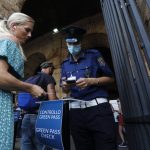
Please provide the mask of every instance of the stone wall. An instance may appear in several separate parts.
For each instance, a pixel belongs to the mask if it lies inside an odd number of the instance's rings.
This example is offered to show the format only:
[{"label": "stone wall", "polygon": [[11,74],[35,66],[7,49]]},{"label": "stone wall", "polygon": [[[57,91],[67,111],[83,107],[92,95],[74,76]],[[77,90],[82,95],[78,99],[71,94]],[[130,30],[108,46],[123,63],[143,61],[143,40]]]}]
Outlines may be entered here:
[{"label": "stone wall", "polygon": [[17,12],[18,11],[19,13],[23,5],[26,0],[0,0],[0,17],[2,18],[6,18],[11,14],[14,12]]},{"label": "stone wall", "polygon": [[144,22],[146,28],[150,35],[150,9],[147,4],[146,1],[147,0],[136,0],[137,4],[141,14],[141,16]]}]

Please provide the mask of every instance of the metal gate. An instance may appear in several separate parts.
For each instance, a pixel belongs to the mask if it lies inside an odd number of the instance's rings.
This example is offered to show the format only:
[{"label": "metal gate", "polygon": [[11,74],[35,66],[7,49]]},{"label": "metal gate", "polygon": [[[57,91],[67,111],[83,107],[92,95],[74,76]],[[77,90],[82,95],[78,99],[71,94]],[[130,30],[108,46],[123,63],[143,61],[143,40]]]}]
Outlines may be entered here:
[{"label": "metal gate", "polygon": [[[122,105],[123,113],[124,111],[126,125],[129,150],[150,150],[150,82],[150,49],[150,42],[149,37],[144,26],[143,22],[136,4],[136,0],[101,0],[101,6],[103,13],[111,51],[115,72],[119,94]],[[150,0],[146,0],[148,6],[150,7]]]}]

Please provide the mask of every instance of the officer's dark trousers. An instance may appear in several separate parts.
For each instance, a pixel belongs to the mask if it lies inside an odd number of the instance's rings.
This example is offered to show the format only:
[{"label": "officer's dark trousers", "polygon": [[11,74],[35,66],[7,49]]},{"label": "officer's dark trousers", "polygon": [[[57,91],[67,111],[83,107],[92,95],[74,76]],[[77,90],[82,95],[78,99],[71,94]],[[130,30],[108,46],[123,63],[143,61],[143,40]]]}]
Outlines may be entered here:
[{"label": "officer's dark trousers", "polygon": [[86,108],[82,109],[80,108],[76,108],[70,109],[70,122],[71,132],[73,139],[75,143],[76,150],[117,150],[116,134],[115,123],[112,111],[109,103],[103,103],[96,106]]}]

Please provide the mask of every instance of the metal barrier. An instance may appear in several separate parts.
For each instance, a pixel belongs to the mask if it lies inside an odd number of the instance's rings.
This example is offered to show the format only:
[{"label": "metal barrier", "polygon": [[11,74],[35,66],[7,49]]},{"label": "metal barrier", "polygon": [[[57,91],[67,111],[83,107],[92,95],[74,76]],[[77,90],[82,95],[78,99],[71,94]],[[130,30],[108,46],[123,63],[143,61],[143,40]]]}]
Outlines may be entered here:
[{"label": "metal barrier", "polygon": [[[150,64],[150,40],[143,23],[143,21],[138,11],[137,6],[134,0],[101,0],[101,6],[103,13],[105,23],[109,41],[114,66],[117,83],[120,97],[122,103],[122,107],[125,117],[126,126],[127,130],[127,134],[129,142],[129,150],[149,150],[150,148],[149,135],[150,137],[150,94],[149,73],[148,75]],[[147,0],[147,5],[150,1]]]},{"label": "metal barrier", "polygon": [[150,10],[150,0],[146,0],[147,4]]}]

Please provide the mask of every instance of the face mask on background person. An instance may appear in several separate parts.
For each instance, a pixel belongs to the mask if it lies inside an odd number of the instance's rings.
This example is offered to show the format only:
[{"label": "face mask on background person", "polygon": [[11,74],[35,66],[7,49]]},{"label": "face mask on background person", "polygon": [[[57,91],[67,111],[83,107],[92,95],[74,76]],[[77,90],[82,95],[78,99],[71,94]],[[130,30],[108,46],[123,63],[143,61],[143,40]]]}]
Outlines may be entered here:
[{"label": "face mask on background person", "polygon": [[78,45],[68,45],[68,49],[70,53],[70,54],[75,55],[79,54],[79,53],[81,50],[81,45],[80,44]]}]

